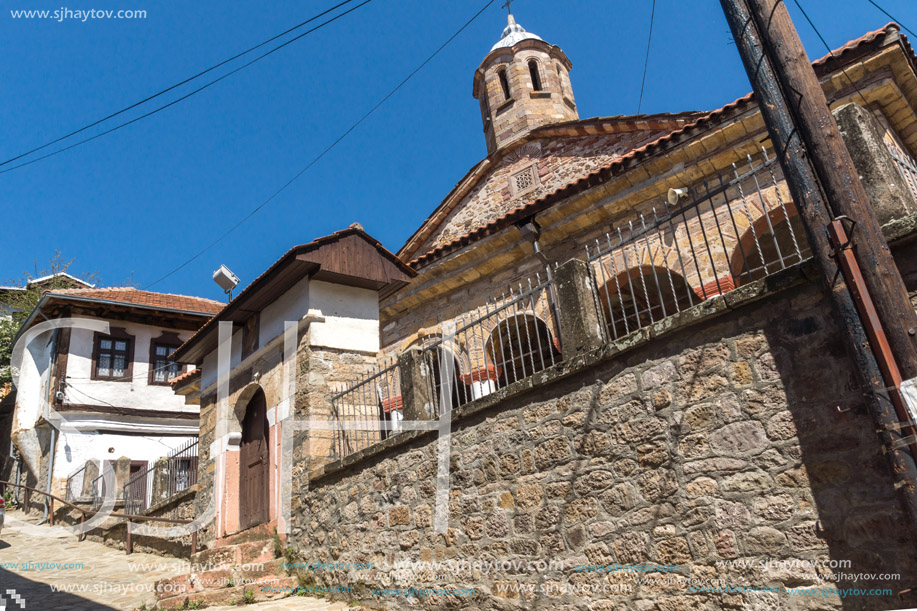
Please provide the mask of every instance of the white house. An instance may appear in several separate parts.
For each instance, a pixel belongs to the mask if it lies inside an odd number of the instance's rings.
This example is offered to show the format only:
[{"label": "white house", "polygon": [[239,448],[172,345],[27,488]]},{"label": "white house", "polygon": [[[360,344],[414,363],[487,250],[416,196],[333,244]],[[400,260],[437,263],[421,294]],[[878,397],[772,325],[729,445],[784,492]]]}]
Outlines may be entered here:
[{"label": "white house", "polygon": [[125,456],[131,460],[131,471],[137,471],[198,436],[199,405],[188,405],[172,392],[169,382],[189,369],[170,360],[169,355],[225,305],[208,299],[149,292],[131,288],[84,288],[47,291],[24,323],[17,337],[22,349],[11,436],[29,471],[33,485],[61,492],[67,476],[90,460],[101,466]]},{"label": "white house", "polygon": [[[200,478],[217,497],[214,536],[219,539],[259,525],[267,533],[280,519],[281,490],[280,473],[281,431],[284,419],[294,413],[320,419],[328,415],[327,388],[366,370],[375,360],[380,348],[379,319],[379,295],[406,285],[414,272],[355,224],[347,229],[292,248],[257,278],[173,354],[175,360],[200,367],[200,377],[189,375],[174,384],[176,393],[201,406]],[[318,432],[311,436],[311,451],[320,453],[330,445],[329,434]],[[221,397],[220,382],[225,382],[226,396]]]}]

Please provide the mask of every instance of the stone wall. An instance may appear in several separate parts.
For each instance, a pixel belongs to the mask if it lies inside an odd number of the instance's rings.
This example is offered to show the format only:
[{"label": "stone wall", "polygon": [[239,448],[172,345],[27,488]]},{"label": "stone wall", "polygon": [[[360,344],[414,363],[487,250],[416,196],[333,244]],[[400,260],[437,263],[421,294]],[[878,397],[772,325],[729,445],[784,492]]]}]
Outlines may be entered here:
[{"label": "stone wall", "polygon": [[[611,346],[584,367],[559,366],[536,376],[533,390],[480,400],[459,414],[452,431],[448,532],[438,535],[433,530],[437,438],[416,434],[352,465],[318,475],[294,503],[294,555],[308,562],[373,563],[374,571],[305,571],[301,581],[356,588],[345,596],[384,608],[611,609],[844,608],[882,609],[915,606],[894,596],[789,596],[786,587],[890,588],[894,594],[909,587],[917,564],[912,534],[825,297],[813,284],[803,281],[761,300],[650,341],[638,340],[621,353]],[[395,571],[395,561],[562,561],[563,569],[448,572],[440,567],[416,571]],[[424,597],[374,596],[369,587],[474,588],[474,594]],[[642,584],[626,573],[576,570],[576,566],[616,564],[678,565],[678,573],[636,573]],[[764,586],[780,590],[736,593],[690,592],[687,582],[665,583],[675,578],[722,579],[713,586]],[[851,561],[838,578],[819,576],[814,569],[789,563],[809,561]],[[900,579],[848,578],[855,573],[899,573]],[[572,587],[596,587],[599,591],[568,593]],[[732,560],[748,561],[746,567],[717,565]]]}]

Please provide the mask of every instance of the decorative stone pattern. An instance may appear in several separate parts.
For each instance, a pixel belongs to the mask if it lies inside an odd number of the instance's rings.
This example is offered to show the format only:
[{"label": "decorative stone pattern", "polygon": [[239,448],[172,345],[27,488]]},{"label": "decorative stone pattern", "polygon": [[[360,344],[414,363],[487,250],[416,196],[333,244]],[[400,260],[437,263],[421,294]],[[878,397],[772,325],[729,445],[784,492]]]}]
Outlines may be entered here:
[{"label": "decorative stone pattern", "polygon": [[[666,573],[639,574],[656,582],[638,584],[628,574],[576,571],[574,565],[642,563],[678,564],[680,578],[721,579],[728,586],[907,588],[901,580],[824,579],[811,569],[760,565],[764,561],[848,560],[853,564],[839,573],[915,573],[912,540],[871,421],[864,407],[825,298],[815,286],[806,283],[656,342],[652,342],[537,391],[506,399],[489,411],[466,418],[452,427],[449,531],[439,536],[432,530],[436,468],[436,437],[423,437],[312,481],[295,512],[292,544],[300,557],[321,562],[372,562],[376,571],[355,576],[366,587],[474,587],[474,597],[385,598],[386,608],[442,607],[596,609],[841,608],[839,596],[789,597],[785,592],[707,593],[665,583]],[[563,570],[447,574],[394,572],[394,561],[479,560],[563,561]],[[546,584],[632,586],[630,593],[553,595],[540,588]],[[310,572],[315,583],[358,586],[346,571]],[[899,604],[894,596],[857,597],[857,608],[880,609]],[[749,567],[716,565],[736,558],[750,561]],[[519,583],[533,585],[531,592],[508,589]]]},{"label": "decorative stone pattern", "polygon": [[[433,236],[418,251],[419,255],[451,241],[505,214],[514,208],[542,197],[599,167],[605,165],[626,152],[656,139],[667,132],[659,130],[649,130],[624,134],[604,134],[591,136],[563,138],[547,138],[534,141],[540,144],[540,149],[525,149],[523,154],[507,158],[505,162],[495,167],[486,178],[482,179],[455,209]],[[510,189],[510,176],[534,162],[540,185],[515,197]]]}]

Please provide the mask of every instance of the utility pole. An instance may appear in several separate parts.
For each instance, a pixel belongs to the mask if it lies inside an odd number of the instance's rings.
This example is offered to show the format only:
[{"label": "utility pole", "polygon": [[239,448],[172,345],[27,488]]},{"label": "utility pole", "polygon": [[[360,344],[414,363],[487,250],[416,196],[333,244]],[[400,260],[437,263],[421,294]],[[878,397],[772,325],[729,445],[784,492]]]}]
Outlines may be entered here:
[{"label": "utility pole", "polygon": [[[917,447],[915,429],[888,367],[910,379],[917,376],[917,343],[913,334],[917,328],[917,319],[896,266],[827,103],[821,87],[782,0],[720,0],[724,10],[804,227],[826,288],[844,329],[843,338],[852,358],[869,407],[912,524],[917,524]],[[852,221],[853,245],[859,269],[850,275],[850,251],[838,252],[847,245],[836,238],[844,233],[843,224],[833,222],[841,216]],[[879,336],[887,339],[892,349],[883,351],[876,339],[877,324]],[[869,316],[863,299],[875,306],[875,316]],[[834,245],[829,240],[828,231],[833,230]],[[845,264],[840,270],[836,256]]]}]

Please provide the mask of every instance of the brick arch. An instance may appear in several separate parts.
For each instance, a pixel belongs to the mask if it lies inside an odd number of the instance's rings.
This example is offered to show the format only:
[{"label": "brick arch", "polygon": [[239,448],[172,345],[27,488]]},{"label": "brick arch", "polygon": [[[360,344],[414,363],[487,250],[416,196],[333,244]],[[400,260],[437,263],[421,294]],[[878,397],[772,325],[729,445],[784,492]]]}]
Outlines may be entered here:
[{"label": "brick arch", "polygon": [[552,333],[549,325],[545,320],[531,312],[522,312],[500,320],[490,331],[485,342],[484,350],[487,369],[502,386],[515,382],[544,369],[559,361],[561,356],[559,339]]},{"label": "brick arch", "polygon": [[[767,214],[762,213],[750,223],[745,223],[745,227],[730,256],[730,271],[737,287],[762,278],[772,272],[800,262],[810,254],[806,237],[796,209],[791,202],[784,207],[779,207],[769,210]],[[755,207],[756,212],[762,212]]]},{"label": "brick arch", "polygon": [[696,291],[681,274],[666,266],[648,265],[641,265],[628,268],[615,276],[604,280],[600,279],[598,294],[605,322],[614,339],[691,306],[700,301],[696,296]]}]

